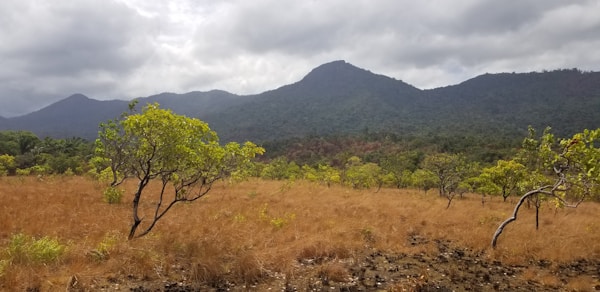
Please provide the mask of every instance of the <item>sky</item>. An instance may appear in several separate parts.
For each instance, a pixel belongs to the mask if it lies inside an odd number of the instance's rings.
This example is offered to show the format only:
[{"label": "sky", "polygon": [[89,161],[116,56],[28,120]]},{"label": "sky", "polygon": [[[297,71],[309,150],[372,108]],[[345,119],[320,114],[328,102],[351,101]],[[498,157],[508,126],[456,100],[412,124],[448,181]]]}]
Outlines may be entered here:
[{"label": "sky", "polygon": [[221,0],[1,0],[0,7],[0,116],[11,117],[26,114],[79,92],[97,100],[127,99],[167,92],[181,93],[219,89],[242,95],[259,93],[298,81],[315,67],[336,60],[344,60],[356,66],[400,80],[422,89],[456,84],[484,73],[525,72],[571,68],[600,72],[600,0],[421,0]]}]

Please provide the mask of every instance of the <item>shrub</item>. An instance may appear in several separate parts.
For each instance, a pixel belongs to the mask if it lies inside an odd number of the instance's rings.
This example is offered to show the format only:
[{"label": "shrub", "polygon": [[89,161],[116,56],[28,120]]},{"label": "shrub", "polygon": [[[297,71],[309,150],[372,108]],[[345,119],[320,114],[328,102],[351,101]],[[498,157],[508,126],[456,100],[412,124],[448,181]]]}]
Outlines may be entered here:
[{"label": "shrub", "polygon": [[121,202],[124,191],[118,188],[114,187],[107,187],[103,193],[104,201],[110,204],[117,204]]},{"label": "shrub", "polygon": [[112,250],[117,243],[118,241],[118,236],[115,234],[107,234],[103,239],[97,246],[96,249],[92,250],[89,254],[94,260],[99,261],[107,260],[109,258],[111,250]]},{"label": "shrub", "polygon": [[25,169],[16,169],[16,175],[21,176],[26,176],[30,175],[31,171],[31,169],[27,168]]},{"label": "shrub", "polygon": [[0,277],[2,277],[7,269],[8,265],[9,265],[9,261],[7,260],[0,260]]},{"label": "shrub", "polygon": [[12,263],[49,263],[57,261],[64,252],[65,250],[65,246],[59,243],[58,240],[46,236],[39,239],[20,233],[12,236],[8,245],[7,252]]}]

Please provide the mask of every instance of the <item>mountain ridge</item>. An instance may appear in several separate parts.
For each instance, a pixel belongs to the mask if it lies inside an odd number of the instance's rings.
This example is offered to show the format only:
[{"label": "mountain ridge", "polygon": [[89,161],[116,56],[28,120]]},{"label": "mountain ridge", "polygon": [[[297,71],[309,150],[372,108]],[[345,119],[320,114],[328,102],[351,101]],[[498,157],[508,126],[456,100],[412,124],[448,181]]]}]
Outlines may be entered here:
[{"label": "mountain ridge", "polygon": [[[579,71],[574,69],[542,72],[483,74],[454,85],[423,90],[399,80],[363,69],[340,60],[318,66],[298,81],[259,94],[238,95],[221,90],[195,91],[182,94],[166,93],[137,98],[141,104],[156,102],[177,113],[206,120],[224,141],[242,140],[265,141],[313,135],[351,134],[366,130],[389,132],[404,135],[436,135],[440,133],[463,135],[475,135],[485,132],[493,132],[499,135],[524,135],[528,125],[538,127],[552,126],[562,135],[588,128],[600,127],[600,119],[595,113],[600,107],[600,73]],[[117,117],[127,109],[128,100],[97,101],[80,94],[75,94],[42,109],[16,118],[0,118],[0,130],[30,130],[39,136],[64,137],[78,136],[88,139],[95,139],[99,123]]]}]

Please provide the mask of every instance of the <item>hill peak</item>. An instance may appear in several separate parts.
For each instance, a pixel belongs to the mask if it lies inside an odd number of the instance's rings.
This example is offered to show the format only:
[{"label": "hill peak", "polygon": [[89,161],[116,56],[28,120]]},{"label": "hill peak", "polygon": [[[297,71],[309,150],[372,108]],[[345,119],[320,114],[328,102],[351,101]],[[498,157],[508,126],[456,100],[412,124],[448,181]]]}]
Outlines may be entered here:
[{"label": "hill peak", "polygon": [[75,93],[64,99],[63,102],[69,101],[71,102],[82,101],[86,101],[91,99],[85,95],[84,95],[80,93]]},{"label": "hill peak", "polygon": [[370,73],[369,71],[359,68],[343,60],[339,60],[320,65],[309,72],[303,79],[303,81],[320,80],[327,80],[332,78],[332,76],[347,77],[351,75],[357,75],[361,73]]}]

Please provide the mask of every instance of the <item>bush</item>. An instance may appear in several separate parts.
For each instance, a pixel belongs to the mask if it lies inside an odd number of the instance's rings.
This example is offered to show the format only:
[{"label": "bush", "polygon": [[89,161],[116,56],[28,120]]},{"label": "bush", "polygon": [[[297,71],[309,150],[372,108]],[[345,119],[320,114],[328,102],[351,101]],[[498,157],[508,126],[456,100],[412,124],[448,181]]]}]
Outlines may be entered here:
[{"label": "bush", "polygon": [[104,201],[110,204],[117,204],[121,202],[124,191],[115,187],[107,187],[103,193]]},{"label": "bush", "polygon": [[31,169],[27,168],[25,169],[16,169],[16,175],[21,176],[26,176],[30,175],[31,171]]},{"label": "bush", "polygon": [[7,260],[0,260],[0,277],[2,277],[7,269],[8,265],[9,265],[9,261]]},{"label": "bush", "polygon": [[49,263],[56,262],[65,251],[65,246],[61,244],[57,240],[46,236],[39,239],[20,233],[12,236],[8,245],[7,252],[12,263]]},{"label": "bush", "polygon": [[95,261],[103,261],[108,259],[111,251],[117,243],[118,241],[118,236],[115,234],[107,234],[103,239],[97,246],[96,249],[92,250],[89,254]]}]

